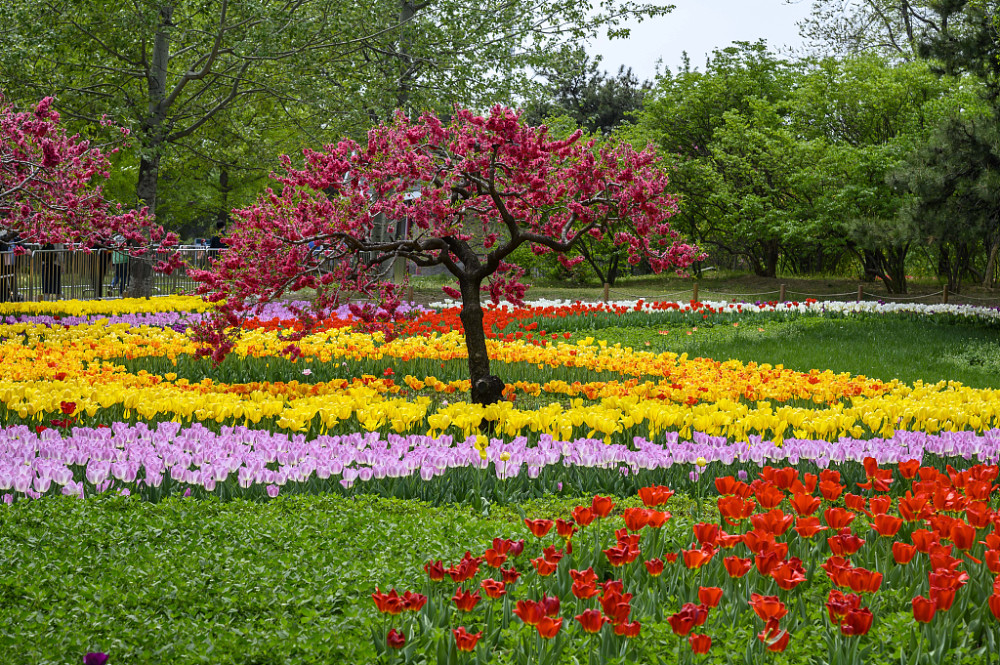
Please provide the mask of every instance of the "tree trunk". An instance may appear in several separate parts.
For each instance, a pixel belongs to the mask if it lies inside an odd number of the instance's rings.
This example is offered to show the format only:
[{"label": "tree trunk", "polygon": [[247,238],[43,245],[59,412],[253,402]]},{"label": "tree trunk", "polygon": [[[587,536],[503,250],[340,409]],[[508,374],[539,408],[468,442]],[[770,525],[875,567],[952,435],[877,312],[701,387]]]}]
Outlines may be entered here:
[{"label": "tree trunk", "polygon": [[992,288],[995,282],[995,277],[997,264],[998,254],[1000,254],[1000,233],[993,240],[990,248],[982,285],[988,288]]},{"label": "tree trunk", "polygon": [[[151,297],[153,287],[153,272],[152,267],[153,255],[151,251],[147,251],[140,257],[132,257],[129,262],[128,285],[124,296],[130,298]],[[137,195],[141,203],[147,207],[151,214],[155,214],[157,191],[157,185],[159,162],[159,156],[155,151],[151,157],[143,156],[140,161],[137,189]]]},{"label": "tree trunk", "polygon": [[462,295],[462,308],[460,314],[460,319],[463,325],[468,353],[468,363],[471,381],[473,385],[479,380],[485,378],[490,375],[490,363],[486,343],[481,302],[480,283],[464,278],[459,281]]},{"label": "tree trunk", "polygon": [[[160,9],[160,22],[154,40],[151,65],[146,73],[147,87],[149,98],[148,114],[143,123],[142,132],[143,150],[140,162],[136,191],[139,204],[146,207],[151,215],[156,215],[158,176],[162,149],[165,138],[164,126],[166,119],[166,109],[163,104],[166,91],[166,83],[169,61],[169,30],[173,27],[172,18],[173,6],[165,4]],[[152,293],[152,272],[153,251],[148,251],[141,257],[132,258],[129,263],[129,281],[125,297],[150,297]]]}]

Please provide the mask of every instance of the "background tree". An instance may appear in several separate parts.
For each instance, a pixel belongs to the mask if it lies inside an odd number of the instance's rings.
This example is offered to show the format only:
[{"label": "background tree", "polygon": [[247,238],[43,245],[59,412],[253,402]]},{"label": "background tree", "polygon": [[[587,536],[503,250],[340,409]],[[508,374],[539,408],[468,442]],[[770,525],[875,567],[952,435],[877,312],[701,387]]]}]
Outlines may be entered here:
[{"label": "background tree", "polygon": [[556,61],[538,72],[547,81],[540,94],[525,104],[525,120],[531,124],[541,124],[550,118],[559,116],[572,119],[578,127],[591,134],[598,133],[607,135],[624,123],[631,120],[634,113],[642,108],[643,98],[652,85],[648,82],[640,82],[630,68],[621,67],[615,77],[599,69],[599,60],[590,58],[582,48],[569,52],[566,60]]},{"label": "background tree", "polygon": [[60,124],[60,117],[52,108],[52,98],[45,98],[30,112],[17,112],[0,97],[0,219],[5,227],[29,241],[78,243],[88,247],[108,242],[118,233],[131,241],[145,243],[150,238],[168,245],[177,240],[172,234],[165,234],[146,214],[130,211],[123,213],[104,200],[100,181],[108,175],[109,161],[103,152],[78,136],[69,136]]},{"label": "background tree", "polygon": [[[161,167],[164,157],[176,146],[198,147],[201,136],[227,108],[258,98],[288,94],[276,63],[288,64],[321,51],[329,55],[349,51],[358,37],[357,25],[348,28],[352,16],[340,5],[327,0],[292,2],[231,3],[227,0],[205,3],[186,0],[139,0],[108,12],[106,5],[80,0],[72,2],[30,1],[6,6],[2,19],[9,28],[1,42],[0,74],[6,88],[33,93],[40,85],[59,94],[60,109],[71,119],[96,126],[106,114],[133,125],[138,160],[135,178],[135,201],[153,215],[157,213]],[[151,271],[148,262],[133,261],[128,295],[150,295]]]},{"label": "background tree", "polygon": [[[392,290],[377,283],[375,269],[386,261],[402,258],[422,267],[443,265],[459,283],[446,291],[462,301],[461,319],[465,335],[474,400],[489,402],[499,398],[496,380],[491,381],[481,301],[484,285],[492,299],[520,303],[526,288],[519,279],[523,271],[506,261],[519,246],[565,255],[585,236],[610,237],[628,248],[630,262],[645,258],[655,270],[686,267],[699,258],[697,249],[679,242],[669,223],[676,204],[667,190],[668,180],[652,151],[637,152],[624,142],[599,148],[581,142],[579,132],[564,140],[552,140],[544,127],[528,127],[513,110],[497,106],[484,118],[459,109],[448,126],[429,113],[414,123],[403,116],[370,132],[366,147],[345,139],[321,152],[306,151],[304,169],[296,171],[284,156],[285,174],[277,177],[282,192],[270,192],[251,207],[237,212],[228,250],[212,271],[196,275],[209,299],[224,302],[214,331],[204,332],[202,339],[214,345],[217,359],[229,348],[222,327],[236,322],[242,314],[293,289],[316,288],[318,293],[309,312],[302,312],[307,323],[328,312],[344,289],[372,293],[380,288],[392,307]],[[370,233],[378,215],[410,221],[411,236],[383,242],[372,242]],[[562,258],[567,265],[582,260]]]},{"label": "background tree", "polygon": [[919,57],[919,45],[931,34],[940,33],[944,28],[933,8],[934,0],[812,0],[812,10],[809,17],[799,23],[800,34],[811,41],[813,48],[821,54],[837,56],[873,54],[894,59],[912,60]]},{"label": "background tree", "polygon": [[[691,69],[689,63],[676,74],[664,73],[649,93],[637,127],[626,135],[635,143],[653,142],[662,154],[672,156],[676,168],[671,180],[681,199],[682,212],[675,225],[688,237],[706,248],[714,247],[717,257],[743,257],[758,274],[773,274],[780,254],[780,230],[773,233],[760,224],[764,206],[778,215],[782,204],[748,188],[772,186],[752,172],[769,160],[767,151],[785,141],[773,134],[781,132],[779,119],[786,114],[786,98],[796,79],[796,65],[769,52],[764,43],[740,43],[712,53],[703,72]],[[769,165],[781,169],[792,168],[776,160]],[[738,152],[724,158],[723,151],[740,148]],[[769,129],[757,125],[757,121],[769,123]],[[728,126],[721,144],[722,130]]]}]

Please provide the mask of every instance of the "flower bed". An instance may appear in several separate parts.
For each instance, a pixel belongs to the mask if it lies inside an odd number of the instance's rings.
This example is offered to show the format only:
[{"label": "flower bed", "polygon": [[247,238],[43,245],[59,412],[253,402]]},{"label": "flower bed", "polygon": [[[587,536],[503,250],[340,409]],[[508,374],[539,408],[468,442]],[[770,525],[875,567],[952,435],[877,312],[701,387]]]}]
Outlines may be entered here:
[{"label": "flower bed", "polygon": [[764,468],[751,484],[727,475],[714,480],[720,521],[697,519],[685,530],[668,530],[670,488],[650,485],[637,491],[643,506],[616,510],[612,497],[599,496],[573,510],[570,519],[523,519],[524,528],[498,534],[488,549],[452,562],[432,558],[424,567],[428,580],[420,591],[375,591],[371,597],[384,618],[381,628],[373,630],[376,650],[391,660],[393,654],[438,653],[438,662],[454,662],[457,652],[468,652],[480,663],[501,652],[517,663],[555,662],[568,643],[586,646],[591,662],[646,662],[675,652],[675,663],[715,650],[746,653],[745,662],[762,662],[769,652],[823,653],[825,663],[862,663],[872,648],[870,632],[880,633],[885,623],[908,622],[912,636],[909,645],[882,647],[881,654],[910,663],[938,662],[953,636],[964,654],[991,661],[1000,619],[1000,539],[995,511],[991,507],[998,466],[976,465],[964,471],[941,470],[907,459],[893,472],[869,457],[863,460],[864,482],[845,484],[838,470],[804,473],[793,467]]}]

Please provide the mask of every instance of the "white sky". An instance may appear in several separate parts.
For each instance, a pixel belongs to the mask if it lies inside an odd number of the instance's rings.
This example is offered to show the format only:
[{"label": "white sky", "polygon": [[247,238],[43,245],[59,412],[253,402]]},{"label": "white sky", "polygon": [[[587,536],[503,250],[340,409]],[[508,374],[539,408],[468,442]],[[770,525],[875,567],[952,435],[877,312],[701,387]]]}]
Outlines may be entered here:
[{"label": "white sky", "polygon": [[666,16],[629,24],[632,29],[630,38],[610,41],[605,37],[595,40],[587,49],[590,55],[603,55],[601,68],[615,74],[621,64],[631,68],[640,80],[653,79],[657,60],[661,59],[665,67],[677,72],[682,60],[682,52],[687,51],[692,67],[703,71],[706,57],[713,49],[729,46],[733,41],[755,41],[764,38],[773,51],[783,52],[782,47],[802,47],[802,41],[795,23],[808,15],[811,7],[809,0],[793,0],[794,4],[789,4],[784,0],[671,0],[676,8]]}]

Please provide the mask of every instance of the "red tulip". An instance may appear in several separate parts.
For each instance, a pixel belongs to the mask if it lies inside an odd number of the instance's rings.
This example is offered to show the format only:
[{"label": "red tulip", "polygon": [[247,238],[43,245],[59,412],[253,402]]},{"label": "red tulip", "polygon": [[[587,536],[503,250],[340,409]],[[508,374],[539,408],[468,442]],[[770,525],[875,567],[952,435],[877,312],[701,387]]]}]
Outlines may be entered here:
[{"label": "red tulip", "polygon": [[757,636],[760,641],[764,643],[769,651],[776,652],[783,652],[786,648],[790,640],[790,635],[787,631],[780,628],[779,623],[776,619],[770,619],[766,623],[764,628]]},{"label": "red tulip", "polygon": [[701,625],[707,616],[707,610],[700,608],[692,603],[688,603],[683,605],[680,611],[667,618],[668,622],[675,634],[682,637],[687,635],[697,625]]},{"label": "red tulip", "polygon": [[829,594],[828,600],[825,604],[831,622],[840,624],[849,611],[860,608],[861,596],[853,593],[845,594],[838,589],[832,589]]},{"label": "red tulip", "polygon": [[922,623],[929,623],[933,618],[936,612],[936,607],[933,601],[920,595],[912,599],[912,607],[915,620]]},{"label": "red tulip", "polygon": [[403,609],[407,611],[418,611],[424,607],[428,599],[426,595],[412,592],[408,590],[403,595],[401,598],[403,605]]},{"label": "red tulip", "polygon": [[745,485],[742,481],[738,481],[732,476],[718,477],[714,481],[718,494],[725,496],[736,495],[740,486]]},{"label": "red tulip", "polygon": [[557,596],[548,596],[543,594],[539,604],[547,616],[554,617],[558,615],[560,610],[560,598]]},{"label": "red tulip", "polygon": [[839,556],[849,556],[855,554],[864,545],[865,541],[852,533],[847,526],[840,534],[828,538],[827,542],[832,554]]},{"label": "red tulip", "polygon": [[806,517],[812,515],[819,507],[822,501],[819,497],[815,497],[805,494],[794,494],[790,501],[790,505],[799,517]]},{"label": "red tulip", "polygon": [[849,493],[844,496],[844,501],[845,507],[849,510],[862,513],[867,513],[867,499],[863,496]]},{"label": "red tulip", "polygon": [[684,565],[689,569],[697,569],[709,562],[714,555],[714,551],[709,549],[682,550]]},{"label": "red tulip", "polygon": [[755,565],[758,571],[761,575],[770,576],[773,570],[783,563],[784,559],[778,550],[774,549],[770,549],[761,554],[755,555],[754,560]]},{"label": "red tulip", "polygon": [[780,588],[784,590],[790,590],[806,580],[806,578],[800,560],[795,559],[795,564],[791,561],[780,564],[773,569],[770,574]]},{"label": "red tulip", "polygon": [[548,616],[543,616],[535,626],[539,635],[545,639],[549,639],[553,638],[557,635],[563,624],[563,619],[561,618],[555,619]]},{"label": "red tulip", "polygon": [[724,563],[727,573],[734,578],[742,578],[750,569],[752,565],[751,559],[747,558],[742,558],[735,556],[724,557]]},{"label": "red tulip", "polygon": [[549,561],[543,557],[539,557],[531,560],[532,565],[535,567],[537,572],[540,577],[546,577],[554,573],[558,567],[558,563]]},{"label": "red tulip", "polygon": [[663,573],[664,567],[664,563],[662,559],[657,558],[643,562],[649,574],[654,577],[659,577]]},{"label": "red tulip", "polygon": [[950,610],[955,599],[956,589],[952,588],[939,587],[931,586],[929,592],[929,596],[934,605],[936,610],[945,611]]},{"label": "red tulip", "polygon": [[773,485],[765,485],[755,492],[755,497],[762,508],[769,510],[779,505],[785,497],[785,493]]},{"label": "red tulip", "polygon": [[932,532],[924,529],[916,529],[911,536],[912,541],[918,551],[925,554],[929,553],[932,546],[939,542],[939,537]]},{"label": "red tulip", "polygon": [[780,510],[776,509],[764,513],[751,516],[751,522],[756,532],[769,534],[775,536],[779,536],[784,534],[792,524],[794,519],[793,515],[787,515]]},{"label": "red tulip", "polygon": [[824,517],[827,524],[830,528],[839,531],[844,528],[849,526],[856,516],[854,513],[841,508],[831,507],[824,511]]},{"label": "red tulip", "polygon": [[474,650],[478,641],[482,636],[483,632],[473,633],[469,633],[463,626],[453,630],[458,650],[463,651],[470,652]]},{"label": "red tulip", "polygon": [[424,569],[432,581],[442,581],[445,576],[445,571],[442,560],[432,560],[424,565]]},{"label": "red tulip", "polygon": [[605,518],[608,516],[615,505],[610,497],[595,496],[592,501],[591,509],[596,516],[601,518]]},{"label": "red tulip", "polygon": [[694,536],[702,546],[709,545],[715,546],[718,542],[720,534],[720,529],[718,524],[710,523],[697,523],[693,525]]},{"label": "red tulip", "polygon": [[957,521],[951,526],[950,537],[952,541],[959,550],[968,551],[975,544],[976,530],[974,527],[961,521]]},{"label": "red tulip", "polygon": [[672,517],[671,513],[664,511],[649,510],[648,513],[648,526],[655,529],[662,528],[665,523]]},{"label": "red tulip", "polygon": [[863,568],[854,568],[849,571],[847,578],[848,584],[852,590],[858,593],[873,593],[877,592],[881,585],[883,578],[882,573],[871,571]]},{"label": "red tulip", "polygon": [[829,501],[833,501],[837,500],[845,488],[837,482],[834,482],[821,480],[819,484],[820,494]]},{"label": "red tulip", "polygon": [[511,584],[516,583],[520,576],[520,572],[513,568],[500,568],[501,577],[502,581],[506,584]]},{"label": "red tulip", "polygon": [[593,609],[588,609],[575,617],[585,632],[592,633],[596,633],[600,631],[605,621],[600,611]]},{"label": "red tulip", "polygon": [[718,498],[717,503],[719,511],[723,518],[731,525],[736,525],[741,521],[747,519],[753,512],[756,507],[755,503],[751,501],[746,501],[742,498],[738,496],[727,496]]},{"label": "red tulip", "polygon": [[989,570],[996,575],[1000,575],[1000,550],[994,549],[990,549],[985,552],[984,557],[984,562]]},{"label": "red tulip", "polygon": [[490,567],[499,568],[507,561],[507,555],[504,553],[499,553],[495,548],[491,548],[484,551],[484,562]]},{"label": "red tulip", "polygon": [[762,596],[756,593],[752,593],[751,598],[748,602],[758,617],[765,621],[776,620],[783,618],[787,613],[787,607],[775,596]]},{"label": "red tulip", "polygon": [[881,536],[886,537],[892,537],[896,535],[901,527],[903,522],[901,518],[896,517],[885,514],[877,514],[872,522],[870,526]]},{"label": "red tulip", "polygon": [[841,633],[846,636],[864,635],[868,633],[873,621],[873,615],[869,608],[850,609],[840,625]]},{"label": "red tulip", "polygon": [[562,519],[557,519],[556,524],[557,534],[564,539],[570,539],[578,529],[573,521],[569,521]]},{"label": "red tulip", "polygon": [[571,578],[574,582],[587,583],[595,583],[598,577],[592,567],[582,571],[574,569],[569,570]]},{"label": "red tulip", "polygon": [[905,497],[901,498],[898,505],[900,515],[906,522],[911,522],[924,519],[930,515],[930,508],[927,497],[922,495],[912,496],[910,492],[907,492]]},{"label": "red tulip", "polygon": [[913,459],[898,463],[898,469],[901,476],[905,479],[911,479],[915,477],[920,465],[920,461]]},{"label": "red tulip", "polygon": [[665,504],[675,492],[664,486],[652,486],[650,487],[640,488],[638,492],[640,498],[645,506],[652,508]]},{"label": "red tulip", "polygon": [[906,565],[910,563],[916,552],[916,547],[910,544],[906,544],[902,542],[894,542],[892,548],[893,556],[896,563],[902,565]]},{"label": "red tulip", "polygon": [[700,603],[709,608],[714,608],[718,606],[723,594],[723,589],[716,587],[699,587],[698,596]]},{"label": "red tulip", "polygon": [[394,588],[388,594],[380,592],[377,586],[376,591],[371,595],[379,612],[392,615],[398,615],[403,611],[404,607],[402,599],[398,595]]},{"label": "red tulip", "polygon": [[710,636],[702,634],[691,634],[689,637],[689,643],[693,653],[698,654],[707,654],[711,647],[712,641]]},{"label": "red tulip", "polygon": [[994,514],[985,500],[976,500],[966,508],[966,518],[969,524],[978,529],[986,528],[992,521]]},{"label": "red tulip", "polygon": [[524,522],[525,524],[533,535],[539,538],[543,537],[550,531],[554,524],[553,520],[543,519],[532,520],[525,517]]},{"label": "red tulip", "polygon": [[991,612],[996,619],[1000,621],[1000,593],[994,593],[988,597],[988,606]]},{"label": "red tulip", "polygon": [[629,623],[625,622],[614,624],[614,631],[616,635],[622,636],[628,638],[638,637],[640,633],[641,625],[639,622],[633,622]]},{"label": "red tulip", "polygon": [[796,522],[795,530],[801,538],[810,538],[822,531],[829,528],[821,525],[818,517],[801,517]]},{"label": "red tulip", "polygon": [[503,582],[492,579],[486,579],[481,582],[481,587],[488,597],[494,599],[498,599],[507,593]]},{"label": "red tulip", "polygon": [[598,593],[595,582],[573,582],[571,589],[572,594],[576,597],[582,599],[589,599],[599,594]]},{"label": "red tulip", "polygon": [[588,507],[577,506],[572,512],[572,516],[577,525],[585,527],[592,523],[596,516],[592,510]]},{"label": "red tulip", "polygon": [[480,593],[465,592],[462,587],[459,587],[452,599],[458,609],[467,612],[472,611],[481,599]]},{"label": "red tulip", "polygon": [[629,508],[624,510],[622,516],[629,531],[638,532],[649,524],[649,511],[641,508]]},{"label": "red tulip", "polygon": [[869,502],[869,512],[873,515],[884,515],[891,509],[893,500],[891,496],[879,495],[871,498]]},{"label": "red tulip", "polygon": [[527,600],[520,600],[513,611],[524,623],[533,626],[538,624],[546,614],[543,606],[535,601]]},{"label": "red tulip", "polygon": [[395,629],[391,629],[387,635],[387,644],[390,648],[399,649],[405,645],[406,638],[404,634]]}]

